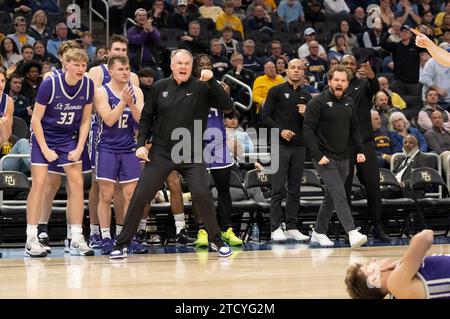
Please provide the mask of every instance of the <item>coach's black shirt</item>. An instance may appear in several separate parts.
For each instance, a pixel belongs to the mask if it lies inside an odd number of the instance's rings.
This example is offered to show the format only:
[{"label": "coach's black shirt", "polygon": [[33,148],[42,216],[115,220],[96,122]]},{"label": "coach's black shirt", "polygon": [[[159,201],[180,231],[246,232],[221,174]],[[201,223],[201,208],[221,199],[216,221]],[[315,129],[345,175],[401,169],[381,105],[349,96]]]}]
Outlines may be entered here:
[{"label": "coach's black shirt", "polygon": [[339,99],[334,96],[329,89],[325,89],[323,93],[313,98],[307,105],[303,126],[303,132],[305,143],[311,152],[312,158],[318,161],[324,156],[339,160],[348,158],[348,145],[349,137],[351,138],[358,154],[362,152],[361,138],[359,128],[358,117],[355,111],[352,99],[345,95]]},{"label": "coach's black shirt", "polygon": [[307,104],[312,98],[310,94],[300,86],[296,90],[288,81],[270,88],[263,107],[261,116],[263,125],[270,128],[279,128],[280,132],[286,129],[293,131],[296,135],[289,141],[288,141],[280,137],[280,143],[283,144],[293,146],[304,146],[303,132],[303,116],[298,111],[298,104]]},{"label": "coach's black shirt", "polygon": [[[222,110],[226,113],[233,109],[233,103],[229,95],[214,78],[206,82],[190,77],[188,81],[178,84],[171,76],[155,83],[152,88],[150,94],[146,99],[139,124],[139,129],[137,147],[144,146],[146,138],[151,131],[152,133],[152,148],[163,151],[166,155],[170,155],[174,145],[180,142],[183,138],[181,134],[185,134],[189,132],[190,138],[191,154],[197,158],[201,158],[203,146],[202,138],[207,122],[210,107],[214,107]],[[197,122],[197,128],[201,123],[201,129],[194,132],[194,123]]]}]

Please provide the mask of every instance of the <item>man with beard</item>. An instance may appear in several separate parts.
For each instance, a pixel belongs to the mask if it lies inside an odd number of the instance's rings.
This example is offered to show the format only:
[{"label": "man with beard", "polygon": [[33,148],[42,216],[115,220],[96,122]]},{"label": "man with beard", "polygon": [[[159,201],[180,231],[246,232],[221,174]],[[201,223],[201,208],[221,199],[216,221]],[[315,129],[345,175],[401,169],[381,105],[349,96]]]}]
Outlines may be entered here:
[{"label": "man with beard", "polygon": [[379,90],[379,83],[373,71],[368,63],[363,63],[358,70],[355,56],[347,55],[342,58],[342,64],[349,69],[353,76],[345,92],[354,102],[356,113],[358,117],[360,133],[362,141],[362,151],[366,157],[366,161],[359,163],[355,163],[355,156],[358,152],[352,144],[350,144],[349,170],[345,185],[348,203],[351,204],[351,190],[355,164],[356,164],[357,176],[366,189],[367,193],[368,214],[373,227],[373,237],[384,242],[390,242],[390,238],[385,234],[381,227],[382,204],[379,183],[379,173],[371,124],[371,117],[370,113],[373,95]]},{"label": "man with beard", "polygon": [[362,151],[362,145],[357,116],[352,99],[344,95],[352,76],[349,69],[341,65],[336,65],[328,73],[329,88],[319,95],[313,98],[307,105],[304,121],[304,140],[311,153],[312,161],[326,187],[325,197],[318,214],[315,228],[311,237],[311,244],[326,248],[335,245],[327,236],[328,225],[334,209],[344,229],[348,234],[351,247],[356,249],[367,242],[367,236],[361,234],[356,227],[346,197],[344,183],[348,173],[349,162],[347,146],[350,137],[356,149],[356,162],[361,163],[365,161],[365,157]]}]

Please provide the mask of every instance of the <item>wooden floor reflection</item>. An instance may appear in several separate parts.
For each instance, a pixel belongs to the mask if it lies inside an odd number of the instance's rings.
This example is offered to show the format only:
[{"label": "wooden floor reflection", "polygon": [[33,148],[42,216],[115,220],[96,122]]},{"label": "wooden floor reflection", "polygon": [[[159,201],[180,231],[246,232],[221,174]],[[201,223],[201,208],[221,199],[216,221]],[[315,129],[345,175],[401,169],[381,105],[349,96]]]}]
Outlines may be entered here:
[{"label": "wooden floor reflection", "polygon": [[[346,268],[351,263],[373,257],[390,257],[394,259],[400,258],[407,247],[403,246],[379,247],[370,247],[352,251],[348,248],[322,249],[311,249],[306,245],[296,245],[292,247],[272,245],[272,250],[256,251],[238,251],[230,258],[219,258],[215,253],[202,251],[191,253],[155,254],[132,256],[125,260],[113,261],[104,256],[88,257],[50,257],[45,259],[13,258],[0,259],[0,298],[206,298],[348,298],[343,281]],[[450,253],[450,245],[434,245],[430,253]]]}]

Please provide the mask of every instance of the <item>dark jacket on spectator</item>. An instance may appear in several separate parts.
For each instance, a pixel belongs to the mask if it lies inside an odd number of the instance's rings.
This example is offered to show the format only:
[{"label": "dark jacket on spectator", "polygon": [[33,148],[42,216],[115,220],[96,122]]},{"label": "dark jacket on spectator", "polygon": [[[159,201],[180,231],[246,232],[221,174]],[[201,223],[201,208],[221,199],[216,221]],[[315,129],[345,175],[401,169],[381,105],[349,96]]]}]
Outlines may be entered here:
[{"label": "dark jacket on spectator", "polygon": [[157,28],[153,27],[153,32],[144,32],[142,27],[135,25],[127,30],[127,36],[129,43],[128,49],[130,53],[130,64],[134,70],[138,70],[144,65],[150,66],[155,68],[157,66],[157,62],[154,57],[153,50],[156,50],[159,44],[160,34]]}]

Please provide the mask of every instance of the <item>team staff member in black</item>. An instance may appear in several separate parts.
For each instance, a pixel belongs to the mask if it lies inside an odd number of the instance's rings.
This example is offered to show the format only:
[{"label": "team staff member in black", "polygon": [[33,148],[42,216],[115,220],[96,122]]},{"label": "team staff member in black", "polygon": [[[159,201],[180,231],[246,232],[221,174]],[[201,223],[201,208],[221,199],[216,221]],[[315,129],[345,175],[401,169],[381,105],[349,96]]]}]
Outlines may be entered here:
[{"label": "team staff member in black", "polygon": [[348,141],[350,137],[357,151],[356,162],[365,162],[365,157],[362,152],[362,148],[357,115],[355,111],[352,99],[343,94],[352,76],[348,69],[342,65],[336,65],[328,73],[328,79],[329,87],[322,93],[311,100],[307,105],[304,122],[304,140],[311,153],[313,164],[319,173],[325,186],[325,197],[319,210],[314,231],[311,237],[311,243],[324,247],[335,245],[326,235],[334,208],[344,229],[348,233],[350,242],[352,248],[359,247],[367,242],[367,236],[363,235],[356,229],[346,197],[344,183],[348,173]]},{"label": "team staff member in black", "polygon": [[349,148],[350,152],[349,161],[349,173],[345,183],[348,203],[351,205],[351,193],[355,164],[356,164],[357,175],[361,183],[365,186],[367,193],[368,212],[373,228],[372,234],[374,238],[386,242],[390,242],[390,238],[384,232],[381,227],[382,207],[382,201],[379,182],[379,169],[375,149],[374,136],[371,121],[371,116],[370,111],[372,107],[372,101],[373,97],[379,90],[379,83],[369,63],[363,63],[358,70],[355,57],[350,55],[345,55],[342,60],[342,64],[350,70],[353,76],[345,93],[353,100],[358,118],[361,137],[363,147],[362,151],[365,155],[366,161],[361,163],[355,163],[356,156],[356,151],[352,144]]},{"label": "team staff member in black", "polygon": [[[188,184],[193,200],[206,227],[211,247],[222,257],[231,256],[232,250],[220,239],[220,231],[217,222],[213,200],[209,191],[206,169],[202,161],[202,139],[205,128],[210,106],[214,105],[219,108],[225,113],[231,112],[233,108],[232,100],[222,87],[214,80],[212,71],[203,69],[199,80],[191,77],[193,61],[191,53],[183,49],[172,51],[171,62],[172,76],[155,83],[145,103],[140,120],[136,156],[147,161],[130,203],[122,231],[117,240],[115,250],[111,253],[110,258],[125,258],[127,254],[127,247],[137,230],[145,204],[153,198],[171,171],[176,170],[183,176]],[[181,154],[173,148],[183,142],[191,144],[191,151],[187,154]],[[152,131],[153,142],[150,152],[144,147],[146,136]],[[187,130],[190,134],[190,140],[174,140]],[[200,120],[202,124],[202,133],[194,135],[194,127]],[[185,131],[174,132],[177,128]],[[181,158],[174,158],[179,155],[185,155]],[[186,147],[180,151],[186,153]]]},{"label": "team staff member in black", "polygon": [[[305,149],[302,132],[303,128],[303,118],[307,102],[311,101],[311,95],[302,88],[304,77],[304,66],[302,60],[294,59],[289,62],[287,72],[288,82],[275,86],[270,89],[262,110],[262,122],[266,127],[279,129],[281,138],[279,145],[279,170],[272,175],[272,188],[270,214],[271,224],[271,240],[276,241],[284,241],[289,238],[299,241],[308,240],[309,236],[303,235],[298,229],[298,221],[301,180],[303,173],[305,158]],[[286,234],[281,226],[283,215],[283,211],[281,205],[285,188],[287,179],[287,194],[285,214],[286,218]]]}]

